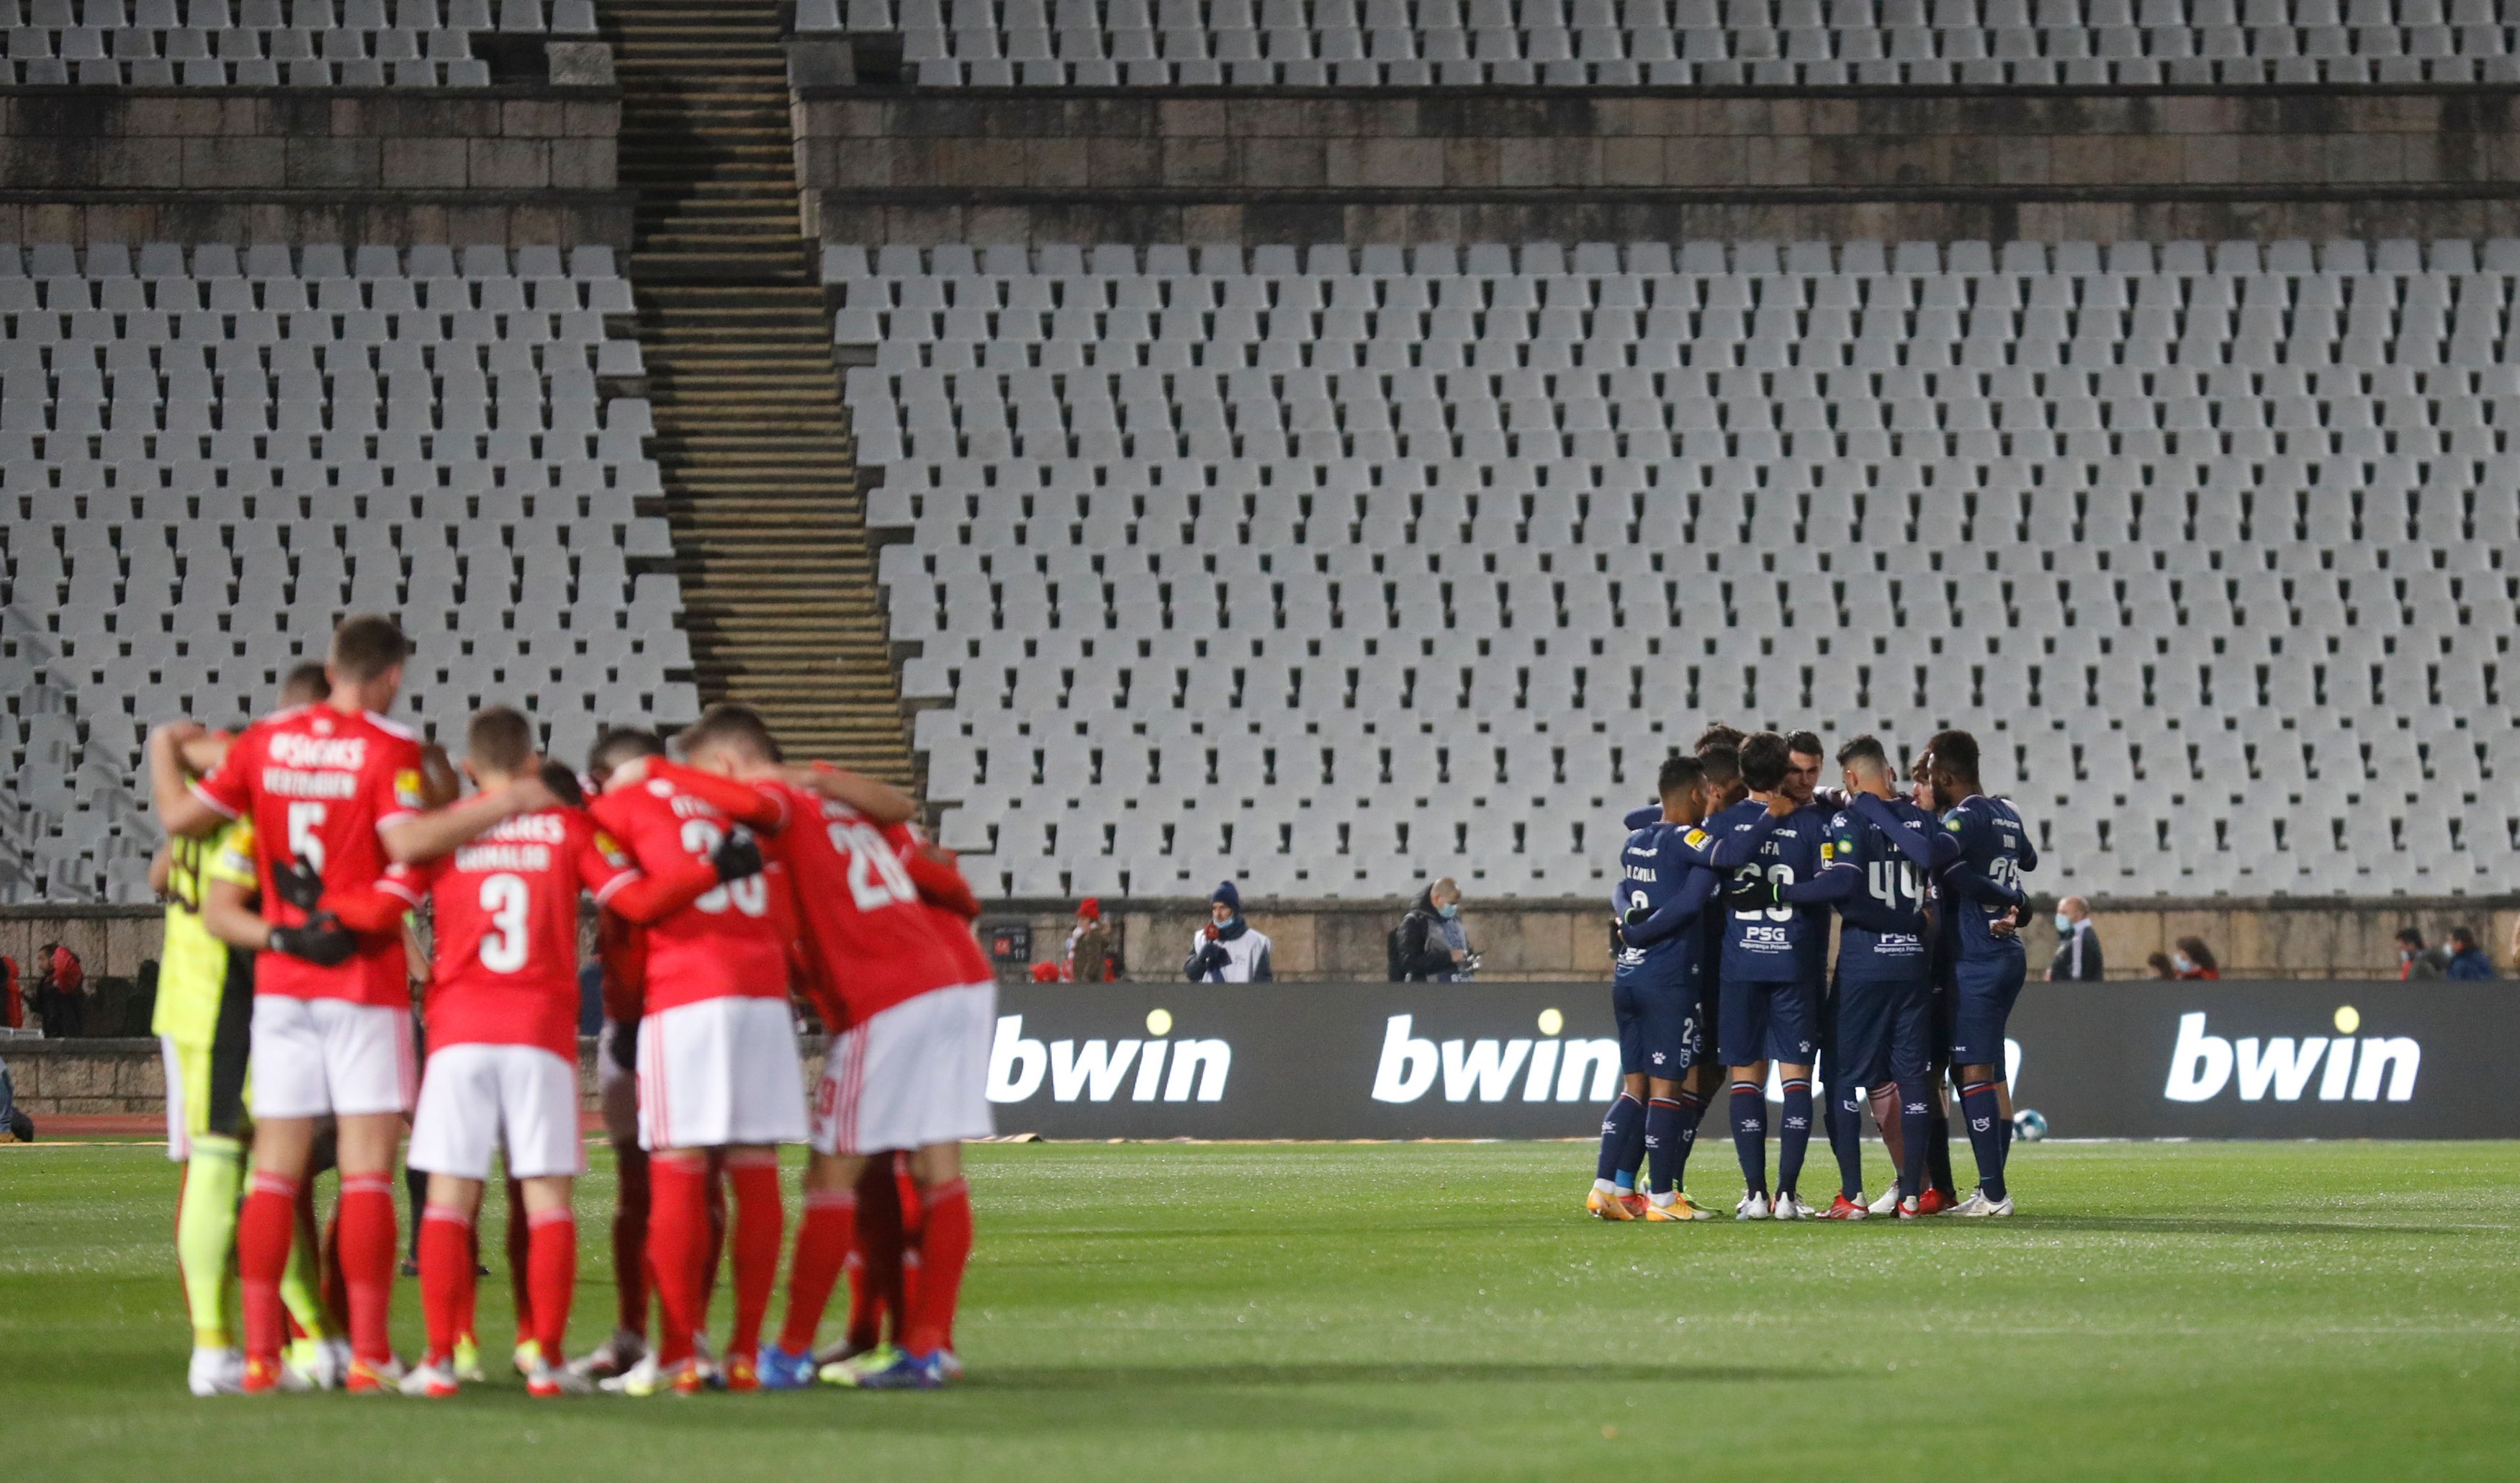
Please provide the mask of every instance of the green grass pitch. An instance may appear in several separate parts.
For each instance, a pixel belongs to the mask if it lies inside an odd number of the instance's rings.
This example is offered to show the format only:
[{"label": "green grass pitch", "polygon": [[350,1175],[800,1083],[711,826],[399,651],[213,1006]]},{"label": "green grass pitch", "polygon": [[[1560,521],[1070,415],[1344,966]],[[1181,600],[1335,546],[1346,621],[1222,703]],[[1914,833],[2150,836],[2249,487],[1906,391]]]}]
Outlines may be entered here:
[{"label": "green grass pitch", "polygon": [[[2028,1214],[2006,1223],[1603,1226],[1578,1214],[1592,1152],[1579,1145],[1266,1146],[1043,1146],[978,1148],[971,1159],[979,1236],[960,1335],[970,1380],[940,1395],[795,1395],[533,1403],[507,1377],[445,1404],[326,1396],[196,1402],[181,1389],[187,1334],[169,1254],[175,1173],[154,1146],[0,1148],[0,1469],[13,1479],[361,1478],[1565,1478],[1585,1474],[1904,1478],[2501,1478],[2520,1468],[2520,1144],[2046,1146],[2020,1149],[2014,1188]],[[609,1325],[608,1183],[602,1152],[581,1196],[582,1271],[573,1338],[582,1349]],[[504,1274],[484,1280],[482,1332],[494,1341],[509,1320]],[[1693,1182],[1710,1195],[1730,1183],[1730,1148],[1706,1144]],[[416,1283],[400,1284],[396,1338],[406,1353],[419,1341]]]}]

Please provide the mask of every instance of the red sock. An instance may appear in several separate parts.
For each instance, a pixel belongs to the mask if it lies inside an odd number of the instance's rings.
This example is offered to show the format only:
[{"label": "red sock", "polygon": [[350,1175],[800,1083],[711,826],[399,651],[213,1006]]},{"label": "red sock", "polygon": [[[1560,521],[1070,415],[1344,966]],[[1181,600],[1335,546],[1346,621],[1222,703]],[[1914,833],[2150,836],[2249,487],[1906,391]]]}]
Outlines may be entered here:
[{"label": "red sock", "polygon": [[477,1227],[475,1223],[468,1227],[468,1271],[472,1280],[466,1283],[457,1317],[458,1334],[477,1340],[476,1314],[478,1290],[477,1276],[480,1265],[480,1244]]},{"label": "red sock", "polygon": [[[529,1236],[530,1218],[525,1208],[521,1183],[511,1177],[507,1180],[508,1217],[506,1228],[506,1248],[510,1272],[515,1322],[516,1342],[520,1345],[537,1335],[529,1273]],[[559,1357],[555,1354],[546,1356],[552,1363],[559,1363]]]},{"label": "red sock", "polygon": [[647,1333],[651,1283],[647,1252],[650,1201],[649,1159],[644,1148],[616,1146],[617,1196],[611,1234],[617,1299],[616,1324],[619,1328],[644,1337]]},{"label": "red sock", "polygon": [[707,1245],[707,1155],[679,1150],[654,1154],[649,1160],[652,1193],[648,1230],[648,1254],[659,1309],[656,1353],[659,1366],[671,1366],[691,1358],[701,1314],[701,1264]]},{"label": "red sock", "polygon": [[791,1354],[810,1350],[833,1285],[854,1242],[858,1201],[855,1191],[807,1191],[791,1272],[788,1303],[779,1344]]},{"label": "red sock", "polygon": [[342,1272],[348,1297],[350,1337],[354,1358],[376,1365],[389,1364],[392,1359],[389,1335],[389,1305],[397,1253],[396,1225],[391,1179],[382,1173],[343,1177],[338,1218]]},{"label": "red sock", "polygon": [[455,1207],[433,1204],[427,1206],[421,1220],[418,1239],[421,1293],[427,1330],[427,1363],[450,1364],[457,1338],[465,1331],[465,1320],[476,1284],[472,1256],[474,1226],[472,1217]]},{"label": "red sock", "polygon": [[534,1322],[532,1335],[545,1365],[561,1365],[576,1273],[576,1229],[571,1208],[560,1206],[530,1216],[526,1257],[522,1265],[528,1274],[525,1284]]},{"label": "red sock", "polygon": [[776,1280],[784,1237],[784,1212],[779,1182],[779,1160],[775,1150],[731,1154],[726,1162],[735,1199],[734,1256],[735,1319],[728,1348],[729,1356],[757,1357],[760,1335]]},{"label": "red sock", "polygon": [[722,1151],[709,1154],[706,1202],[707,1224],[705,1256],[699,1282],[698,1329],[705,1329],[708,1312],[720,1273],[729,1231],[727,1191],[724,1155]]},{"label": "red sock", "polygon": [[247,1358],[276,1363],[283,1349],[285,1310],[279,1290],[293,1234],[299,1181],[259,1170],[252,1175],[239,1218],[237,1247]]},{"label": "red sock", "polygon": [[871,1348],[878,1341],[886,1313],[896,1333],[900,1327],[903,1246],[903,1216],[900,1192],[889,1158],[870,1163],[857,1185],[857,1238],[852,1275],[852,1306],[848,1337],[852,1348]]},{"label": "red sock", "polygon": [[967,1183],[961,1177],[922,1192],[922,1226],[921,1270],[916,1293],[912,1297],[902,1347],[914,1355],[926,1355],[945,1347],[952,1328],[959,1291],[972,1242],[972,1221]]}]

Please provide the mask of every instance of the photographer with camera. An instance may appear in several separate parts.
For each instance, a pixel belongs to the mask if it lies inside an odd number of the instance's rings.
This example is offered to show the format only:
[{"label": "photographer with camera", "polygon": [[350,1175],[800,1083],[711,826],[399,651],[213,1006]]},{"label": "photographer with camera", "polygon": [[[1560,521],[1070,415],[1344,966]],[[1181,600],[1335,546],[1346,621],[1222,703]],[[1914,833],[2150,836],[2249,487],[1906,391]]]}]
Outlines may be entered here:
[{"label": "photographer with camera", "polygon": [[1460,982],[1471,980],[1479,966],[1479,956],[1469,948],[1465,926],[1460,918],[1461,890],[1453,877],[1438,877],[1417,895],[1387,942],[1391,981]]}]

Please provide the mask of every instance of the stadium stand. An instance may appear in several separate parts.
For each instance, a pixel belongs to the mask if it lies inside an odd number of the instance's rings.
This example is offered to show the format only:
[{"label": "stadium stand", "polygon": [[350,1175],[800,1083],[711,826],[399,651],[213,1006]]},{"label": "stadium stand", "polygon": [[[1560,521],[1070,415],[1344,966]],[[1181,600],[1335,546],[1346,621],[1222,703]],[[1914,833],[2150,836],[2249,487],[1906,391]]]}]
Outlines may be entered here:
[{"label": "stadium stand", "polygon": [[419,645],[402,709],[440,725],[487,699],[530,695],[555,751],[580,753],[603,717],[642,704],[668,725],[698,714],[666,521],[639,504],[659,491],[645,401],[602,396],[598,379],[639,375],[639,345],[607,333],[632,303],[608,248],[387,247],[160,246],[0,247],[0,688],[14,707],[0,735],[21,782],[0,821],[0,899],[146,901],[145,861],[158,836],[132,787],[147,728],[163,719],[240,720],[262,709],[287,667],[321,655],[332,625],[346,611],[398,611]]},{"label": "stadium stand", "polygon": [[1651,85],[1805,87],[1928,85],[2159,86],[2520,81],[2511,16],[2502,0],[799,0],[799,32],[898,30],[919,82],[931,86],[1197,86]]},{"label": "stadium stand", "polygon": [[924,643],[904,673],[932,800],[949,803],[944,841],[993,856],[1007,894],[1191,895],[1229,873],[1255,895],[1376,895],[1449,866],[1484,895],[1590,895],[1603,885],[1612,820],[1705,718],[1882,733],[1912,745],[1939,724],[1971,725],[2044,839],[2043,890],[2178,897],[2472,892],[2514,867],[2514,730],[2500,712],[2520,528],[2520,350],[2508,324],[2520,240],[2355,243],[1849,243],[1313,247],[833,247],[823,260],[840,342],[874,347],[846,382],[863,463],[884,470],[868,519],[905,537],[880,554],[894,638]]},{"label": "stadium stand", "polygon": [[473,33],[494,32],[515,36],[591,37],[598,31],[592,0],[0,0],[0,82],[29,85],[377,87],[487,86],[492,80],[490,63],[474,53]]}]

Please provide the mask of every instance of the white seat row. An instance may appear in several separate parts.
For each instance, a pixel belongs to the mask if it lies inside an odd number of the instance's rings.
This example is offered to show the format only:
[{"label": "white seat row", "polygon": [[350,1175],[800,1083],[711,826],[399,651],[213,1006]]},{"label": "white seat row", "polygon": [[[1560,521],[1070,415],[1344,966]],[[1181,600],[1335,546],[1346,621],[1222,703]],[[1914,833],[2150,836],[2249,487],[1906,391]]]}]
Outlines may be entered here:
[{"label": "white seat row", "polygon": [[0,80],[22,85],[256,86],[488,86],[488,62],[474,57],[471,37],[475,31],[589,37],[598,31],[591,0],[0,0]]},{"label": "white seat row", "polygon": [[987,86],[1852,85],[2112,85],[2506,81],[2520,78],[2515,27],[2501,0],[800,0],[799,31],[899,29],[923,84]]},{"label": "white seat row", "polygon": [[[2034,814],[2115,820],[2170,796],[2225,822],[2213,840],[2060,827],[2056,878],[2119,892],[2467,890],[2514,863],[2520,736],[2501,718],[2506,634],[2520,625],[2520,345],[2509,325],[2520,243],[2144,247],[1703,244],[1396,249],[834,248],[835,335],[878,349],[846,382],[861,458],[883,469],[869,518],[905,532],[878,562],[895,637],[922,644],[905,673],[933,797],[953,804],[948,840],[995,858],[1001,889],[1026,895],[1056,878],[1165,895],[1230,864],[1303,894],[1376,893],[1408,859],[1522,894],[1589,893],[1606,880],[1613,811],[1707,715],[1913,738],[1948,723],[1978,729]],[[2287,811],[2303,777],[2389,805],[2400,833],[2340,863],[2317,859]],[[1834,302],[1880,305],[1849,338],[1821,323]],[[2258,342],[2236,330],[2279,287],[2283,308]],[[1773,301],[1799,307],[1756,336],[1743,322]],[[2145,314],[2176,291],[2173,323],[2147,340]],[[2071,303],[2063,334],[2035,334],[2045,308]]]},{"label": "white seat row", "polygon": [[[689,721],[698,711],[667,527],[648,499],[660,492],[645,401],[603,397],[598,375],[637,373],[636,344],[602,338],[607,308],[629,300],[608,253],[582,250],[565,268],[556,250],[411,250],[408,260],[361,248],[354,276],[340,247],[179,250],[154,244],[133,256],[122,248],[0,250],[0,305],[31,293],[46,306],[8,308],[0,358],[0,665],[24,702],[0,730],[25,807],[0,820],[0,898],[145,900],[129,866],[146,861],[150,831],[131,789],[148,727],[178,715],[230,724],[262,709],[290,666],[321,655],[332,626],[348,611],[394,611],[419,642],[400,710],[440,728],[491,700],[527,704],[556,755],[580,756],[604,723]],[[276,327],[298,318],[358,319],[326,303],[344,292],[372,302],[497,304],[435,316],[437,334],[402,334],[291,338]],[[247,292],[214,309],[168,314],[109,307],[133,293],[206,302]],[[502,338],[502,329],[540,311],[555,335]],[[198,338],[170,333],[199,317],[220,328]]]}]

